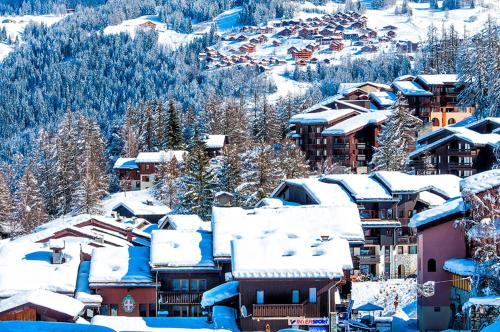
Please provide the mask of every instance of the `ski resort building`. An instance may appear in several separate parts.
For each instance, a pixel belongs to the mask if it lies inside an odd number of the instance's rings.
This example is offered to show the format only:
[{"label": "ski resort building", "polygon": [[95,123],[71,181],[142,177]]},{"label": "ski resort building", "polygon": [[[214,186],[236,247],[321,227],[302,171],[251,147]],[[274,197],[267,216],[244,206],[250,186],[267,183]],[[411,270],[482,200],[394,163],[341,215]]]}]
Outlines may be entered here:
[{"label": "ski resort building", "polygon": [[430,75],[406,76],[401,80],[397,80],[391,85],[395,92],[399,92],[407,98],[410,108],[415,110],[415,115],[422,120],[425,124],[430,123],[432,131],[453,124],[460,122],[474,113],[474,107],[462,107],[458,105],[458,95],[463,87],[455,74],[443,74],[441,75]]},{"label": "ski resort building", "polygon": [[167,151],[149,152],[140,152],[136,158],[118,158],[113,167],[119,176],[120,186],[124,190],[142,190],[150,188],[154,185],[157,176],[158,168],[161,164],[169,162],[175,159],[177,162],[182,163],[187,152],[178,150],[165,150]]},{"label": "ski resort building", "polygon": [[409,155],[411,165],[417,174],[453,174],[461,177],[465,177],[491,169],[496,160],[495,152],[495,148],[500,142],[500,118],[486,118],[461,126],[449,126],[429,133],[417,139],[417,149]]}]

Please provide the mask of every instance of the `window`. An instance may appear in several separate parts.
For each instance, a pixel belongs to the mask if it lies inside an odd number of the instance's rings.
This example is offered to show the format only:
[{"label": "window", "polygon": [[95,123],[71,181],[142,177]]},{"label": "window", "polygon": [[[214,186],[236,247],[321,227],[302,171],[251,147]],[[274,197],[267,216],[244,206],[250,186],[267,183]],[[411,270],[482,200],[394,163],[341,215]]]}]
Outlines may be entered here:
[{"label": "window", "polygon": [[172,316],[177,317],[184,317],[189,315],[189,306],[178,306],[178,305],[172,307]]},{"label": "window", "polygon": [[156,317],[156,305],[154,302],[153,304],[149,304],[149,316],[152,317]]},{"label": "window", "polygon": [[191,306],[191,316],[196,317],[201,316],[201,307],[197,305],[193,305],[195,306]]},{"label": "window", "polygon": [[149,176],[142,176],[142,181],[145,182],[149,182]]},{"label": "window", "polygon": [[436,272],[436,260],[432,258],[427,261],[427,271],[430,272]]},{"label": "window", "polygon": [[455,124],[456,123],[455,119],[451,118],[448,120],[448,125]]},{"label": "window", "polygon": [[404,252],[404,247],[402,246],[398,246],[397,248],[398,254],[403,254]]},{"label": "window", "polygon": [[292,290],[292,303],[294,304],[298,304],[300,300],[299,297],[300,297],[300,293],[299,290]]},{"label": "window", "polygon": [[312,303],[316,303],[317,301],[317,292],[316,288],[309,288],[309,302]]},{"label": "window", "polygon": [[319,138],[316,139],[316,143],[317,145],[321,144],[321,139]]},{"label": "window", "polygon": [[441,310],[441,308],[439,307],[434,307],[434,312],[440,312]]},{"label": "window", "polygon": [[145,170],[149,170],[150,169],[150,165],[149,164],[145,164]]},{"label": "window", "polygon": [[191,282],[191,291],[205,291],[206,289],[206,280],[204,279],[192,279]]},{"label": "window", "polygon": [[256,295],[256,300],[257,304],[264,304],[264,291],[262,290],[257,290]]},{"label": "window", "polygon": [[409,246],[409,253],[412,254],[417,254],[417,246]]},{"label": "window", "polygon": [[173,282],[173,287],[174,291],[181,292],[188,292],[189,290],[189,283],[188,279],[174,279]]},{"label": "window", "polygon": [[147,305],[145,304],[139,304],[139,313],[140,317],[147,317]]},{"label": "window", "polygon": [[113,316],[117,316],[118,314],[118,305],[116,304],[110,304],[110,315]]},{"label": "window", "polygon": [[325,144],[327,144],[327,140],[325,137],[323,140],[323,144],[327,145]]},{"label": "window", "polygon": [[325,150],[327,149],[323,150],[323,156],[327,156],[327,150]]},{"label": "window", "polygon": [[464,143],[464,147],[466,150],[470,150],[471,147],[469,143]]},{"label": "window", "polygon": [[432,119],[432,124],[434,127],[438,127],[440,126],[439,119],[435,118]]},{"label": "window", "polygon": [[393,211],[392,209],[388,209],[387,212],[387,217],[388,219],[392,219],[393,215]]},{"label": "window", "polygon": [[101,304],[101,315],[107,316],[108,314],[108,306],[107,304],[103,304],[102,306]]},{"label": "window", "polygon": [[321,133],[321,127],[316,127],[316,133]]}]

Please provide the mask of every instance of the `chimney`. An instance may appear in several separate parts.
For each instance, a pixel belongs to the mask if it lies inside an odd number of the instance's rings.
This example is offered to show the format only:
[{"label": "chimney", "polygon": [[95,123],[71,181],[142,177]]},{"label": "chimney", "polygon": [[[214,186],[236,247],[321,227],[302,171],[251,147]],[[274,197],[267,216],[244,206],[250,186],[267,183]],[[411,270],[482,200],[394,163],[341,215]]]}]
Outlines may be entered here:
[{"label": "chimney", "polygon": [[132,242],[132,237],[133,237],[132,233],[132,229],[131,227],[127,227],[126,232],[127,230],[127,240],[128,242]]},{"label": "chimney", "polygon": [[60,264],[64,263],[64,256],[63,251],[65,247],[65,241],[60,239],[50,239],[49,242],[49,247],[52,251],[52,264]]},{"label": "chimney", "polygon": [[321,240],[322,242],[329,241],[330,237],[329,235],[321,235],[320,238],[321,236]]}]

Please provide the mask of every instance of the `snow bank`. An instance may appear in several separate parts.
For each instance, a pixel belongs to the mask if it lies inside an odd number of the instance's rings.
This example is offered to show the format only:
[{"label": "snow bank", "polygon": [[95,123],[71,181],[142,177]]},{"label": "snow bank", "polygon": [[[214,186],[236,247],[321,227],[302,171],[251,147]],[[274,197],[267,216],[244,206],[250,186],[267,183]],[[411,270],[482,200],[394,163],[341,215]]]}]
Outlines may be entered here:
[{"label": "snow bank", "polygon": [[490,189],[497,188],[500,186],[500,169],[491,170],[475,174],[464,179],[460,183],[460,188],[464,194],[475,194],[486,191]]},{"label": "snow bank", "polygon": [[432,193],[428,191],[423,191],[418,194],[418,200],[426,204],[430,207],[434,207],[439,206],[445,203],[446,201],[442,197]]},{"label": "snow bank", "polygon": [[214,304],[238,295],[239,293],[239,281],[230,281],[225,283],[224,283],[204,292],[202,298],[201,302],[201,306],[204,307],[213,306]]},{"label": "snow bank", "polygon": [[214,258],[229,258],[231,254],[231,239],[247,239],[251,240],[268,239],[270,242],[298,238],[309,240],[318,239],[321,235],[338,236],[353,242],[364,242],[364,236],[357,207],[354,203],[325,206],[314,205],[300,206],[286,206],[278,208],[257,208],[249,210],[236,207],[214,207],[212,211],[212,225],[214,241]]},{"label": "snow bank", "polygon": [[296,238],[279,240],[263,239],[241,239],[232,241],[232,273],[235,279],[258,278],[330,278],[341,278],[344,270],[352,269],[352,260],[347,240],[339,238],[331,238],[325,241]]},{"label": "snow bank", "polygon": [[71,297],[45,290],[40,289],[36,290],[19,293],[0,302],[0,313],[6,312],[10,310],[26,304],[31,304],[35,305],[62,313],[74,318],[75,320],[84,309],[83,303]]},{"label": "snow bank", "polygon": [[90,268],[89,279],[90,286],[100,285],[101,288],[107,284],[112,284],[117,283],[124,284],[147,283],[152,283],[153,281],[149,266],[149,260],[150,256],[148,247],[130,247],[126,248],[98,248],[93,250]]},{"label": "snow bank", "polygon": [[411,219],[409,225],[411,227],[420,227],[424,225],[428,224],[434,221],[456,214],[462,213],[466,211],[465,205],[461,197],[457,197],[448,201],[444,204],[425,211],[419,213],[414,215]]},{"label": "snow bank", "polygon": [[92,332],[117,332],[113,330],[106,327],[94,325],[74,323],[46,322],[44,321],[5,321],[0,323],[0,330],[3,332],[27,332],[25,331],[34,332]]},{"label": "snow bank", "polygon": [[161,230],[152,231],[151,254],[151,265],[154,270],[165,268],[187,268],[210,269],[215,268],[212,251],[213,251],[212,235],[210,232],[202,231]]},{"label": "snow bank", "polygon": [[462,276],[472,276],[474,273],[475,268],[474,266],[474,262],[472,259],[468,258],[451,258],[453,259],[448,259],[445,263],[443,267],[443,269],[449,272]]},{"label": "snow bank", "polygon": [[336,183],[344,187],[351,195],[355,200],[359,201],[382,200],[393,200],[393,198],[389,191],[377,181],[368,175],[360,174],[335,174],[333,175],[327,175],[321,178],[321,181],[329,183]]}]

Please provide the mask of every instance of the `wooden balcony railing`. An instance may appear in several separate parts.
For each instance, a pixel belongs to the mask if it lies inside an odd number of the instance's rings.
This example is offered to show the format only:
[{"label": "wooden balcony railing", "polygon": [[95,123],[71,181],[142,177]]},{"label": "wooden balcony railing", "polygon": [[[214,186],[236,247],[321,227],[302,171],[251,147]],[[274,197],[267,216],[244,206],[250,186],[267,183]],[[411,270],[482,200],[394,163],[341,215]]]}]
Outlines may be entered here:
[{"label": "wooden balcony railing", "polygon": [[203,292],[197,292],[185,293],[179,292],[166,291],[162,292],[158,292],[159,300],[159,304],[197,304],[201,302]]},{"label": "wooden balcony railing", "polygon": [[359,263],[362,264],[376,264],[380,263],[380,255],[360,255],[359,258]]},{"label": "wooden balcony railing", "polygon": [[270,317],[319,317],[320,315],[318,305],[310,303],[304,304],[253,304],[253,317],[263,317],[261,318]]}]

